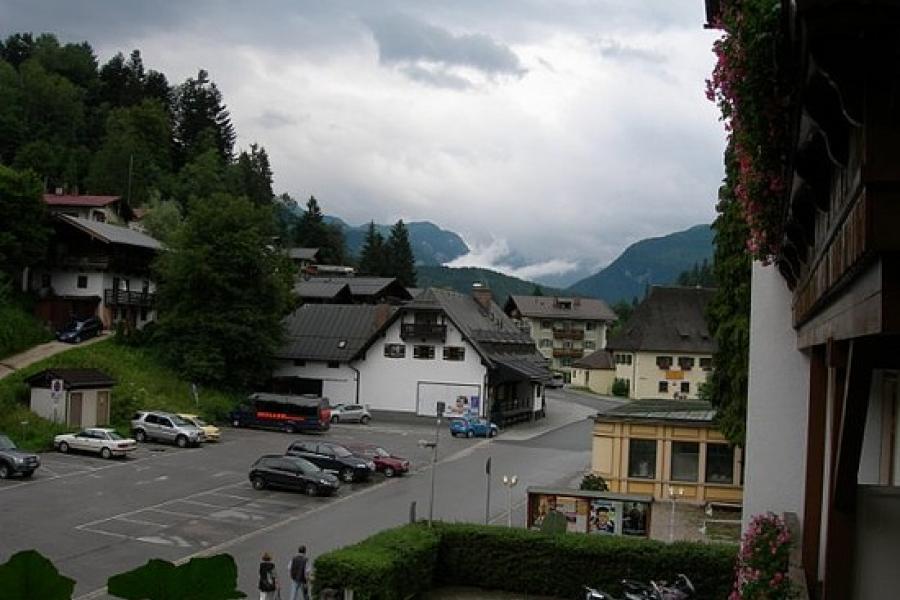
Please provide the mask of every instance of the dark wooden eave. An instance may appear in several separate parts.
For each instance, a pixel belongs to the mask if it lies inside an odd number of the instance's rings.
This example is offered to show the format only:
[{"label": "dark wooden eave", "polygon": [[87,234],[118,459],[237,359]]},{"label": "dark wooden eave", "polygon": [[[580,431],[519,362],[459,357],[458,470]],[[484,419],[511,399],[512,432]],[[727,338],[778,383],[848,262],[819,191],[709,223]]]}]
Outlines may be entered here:
[{"label": "dark wooden eave", "polygon": [[797,85],[788,173],[788,200],[780,252],[775,264],[794,293],[793,318],[801,348],[830,340],[900,331],[900,320],[887,309],[899,296],[900,260],[900,109],[900,0],[799,0],[785,3],[792,55],[788,64]]}]

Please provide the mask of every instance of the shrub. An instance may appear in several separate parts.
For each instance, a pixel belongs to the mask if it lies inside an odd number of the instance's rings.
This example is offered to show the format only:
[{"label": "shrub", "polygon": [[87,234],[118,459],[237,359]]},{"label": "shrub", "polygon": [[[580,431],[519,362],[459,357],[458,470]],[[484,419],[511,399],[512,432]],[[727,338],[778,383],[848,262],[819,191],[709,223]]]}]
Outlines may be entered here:
[{"label": "shrub", "polygon": [[322,555],[315,561],[315,578],[314,583],[316,594],[327,588],[348,588],[354,590],[356,599],[365,600],[399,600],[431,589],[440,539],[436,531],[420,523],[388,530],[375,535],[357,544]]},{"label": "shrub", "polygon": [[785,600],[793,597],[793,589],[788,575],[789,561],[792,543],[791,535],[784,520],[772,513],[754,516],[747,531],[743,537],[739,554],[733,593],[729,596],[733,600]]},{"label": "shrub", "polygon": [[12,355],[38,344],[51,340],[52,336],[49,330],[21,306],[10,302],[5,302],[0,298],[0,359]]},{"label": "shrub", "polygon": [[594,473],[586,473],[584,476],[580,485],[580,490],[595,491],[609,491],[609,486],[603,477]]},{"label": "shrub", "polygon": [[616,378],[613,383],[611,390],[612,394],[616,396],[623,397],[627,397],[629,394],[629,380],[620,378]]},{"label": "shrub", "polygon": [[436,524],[433,529],[417,524],[386,531],[355,545],[322,556],[316,562],[316,591],[328,588],[351,588],[360,598],[394,600],[419,593],[435,585],[469,586],[556,597],[577,597],[587,584],[618,594],[622,578],[670,580],[678,573],[687,573],[697,588],[697,599],[719,599],[729,596],[736,552],[733,546],[691,543],[668,544],[644,539],[573,534],[549,535],[529,530],[466,524]]}]

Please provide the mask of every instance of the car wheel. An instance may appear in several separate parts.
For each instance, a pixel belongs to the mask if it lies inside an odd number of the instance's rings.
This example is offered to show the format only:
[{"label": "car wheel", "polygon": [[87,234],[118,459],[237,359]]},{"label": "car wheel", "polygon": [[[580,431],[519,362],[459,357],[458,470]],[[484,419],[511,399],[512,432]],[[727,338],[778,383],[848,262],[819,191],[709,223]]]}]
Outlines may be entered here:
[{"label": "car wheel", "polygon": [[385,467],[384,472],[385,477],[392,477],[396,474],[395,473],[394,469],[390,467]]},{"label": "car wheel", "polygon": [[35,470],[30,470],[22,473],[23,478],[29,478],[33,475],[34,471]]},{"label": "car wheel", "polygon": [[0,463],[0,479],[6,479],[11,477],[11,470],[8,465],[4,463]]},{"label": "car wheel", "polygon": [[471,430],[467,430],[466,435],[467,438],[471,438],[474,437],[474,431]]},{"label": "car wheel", "polygon": [[65,442],[61,442],[59,445],[59,451],[62,453],[68,453],[69,451],[69,445]]},{"label": "car wheel", "polygon": [[361,417],[360,422],[361,424],[366,425],[370,422],[371,419],[372,418],[367,415],[365,415]]},{"label": "car wheel", "polygon": [[188,446],[188,442],[189,442],[187,437],[183,435],[180,435],[176,437],[175,442],[178,448],[185,448]]},{"label": "car wheel", "polygon": [[314,497],[318,495],[318,487],[313,483],[307,483],[305,487],[305,491],[308,496]]},{"label": "car wheel", "polygon": [[232,422],[232,426],[236,428],[240,427],[240,420],[236,419],[235,418]]},{"label": "car wheel", "polygon": [[295,432],[295,426],[292,424],[287,424],[284,428],[285,433],[292,434],[296,433]]},{"label": "car wheel", "polygon": [[81,336],[76,336],[74,339],[74,343],[76,344],[80,344],[82,340]]},{"label": "car wheel", "polygon": [[354,470],[348,467],[340,470],[340,476],[341,480],[347,483],[352,483],[354,480]]},{"label": "car wheel", "polygon": [[110,459],[113,457],[112,453],[110,449],[106,447],[105,447],[101,449],[100,456],[105,459]]},{"label": "car wheel", "polygon": [[266,482],[264,478],[260,476],[254,476],[251,481],[252,487],[257,490],[262,490],[266,488]]},{"label": "car wheel", "polygon": [[335,424],[339,422],[339,418],[337,415],[333,415],[331,418],[331,423],[335,423]]},{"label": "car wheel", "polygon": [[493,437],[497,435],[497,431],[493,429],[490,429],[489,432],[488,436],[491,437]]},{"label": "car wheel", "polygon": [[147,438],[146,433],[142,430],[139,429],[134,432],[134,436],[136,441],[141,443],[146,442]]}]

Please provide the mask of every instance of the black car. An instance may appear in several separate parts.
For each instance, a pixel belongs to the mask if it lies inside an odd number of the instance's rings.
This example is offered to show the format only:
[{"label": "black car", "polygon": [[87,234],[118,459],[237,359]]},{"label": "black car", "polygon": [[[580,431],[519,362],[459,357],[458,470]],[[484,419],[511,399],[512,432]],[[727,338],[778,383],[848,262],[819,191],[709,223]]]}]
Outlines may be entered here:
[{"label": "black car", "polygon": [[266,455],[259,458],[250,468],[249,478],[254,489],[261,490],[267,487],[277,487],[303,490],[307,494],[311,496],[334,494],[341,485],[336,477],[327,473],[309,461],[291,456]]},{"label": "black car", "polygon": [[308,441],[300,441],[293,443],[288,449],[285,455],[303,458],[313,463],[325,471],[336,473],[343,482],[365,481],[375,469],[374,462],[357,457],[342,445],[328,442]]},{"label": "black car", "polygon": [[56,332],[56,337],[58,341],[73,343],[79,343],[84,340],[100,335],[103,329],[103,323],[98,317],[94,316],[85,318],[75,319],[70,322],[62,329]]}]

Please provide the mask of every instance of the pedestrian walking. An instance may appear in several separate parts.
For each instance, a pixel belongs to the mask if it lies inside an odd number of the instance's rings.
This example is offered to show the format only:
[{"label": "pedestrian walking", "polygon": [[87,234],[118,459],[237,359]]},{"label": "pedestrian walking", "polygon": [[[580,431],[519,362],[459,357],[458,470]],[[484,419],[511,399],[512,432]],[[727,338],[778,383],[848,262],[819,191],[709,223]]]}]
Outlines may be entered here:
[{"label": "pedestrian walking", "polygon": [[263,553],[261,562],[259,566],[259,582],[260,600],[276,600],[279,589],[279,585],[274,563],[270,554],[267,552]]},{"label": "pedestrian walking", "polygon": [[301,544],[298,548],[298,554],[293,557],[289,564],[289,572],[292,584],[289,600],[309,600],[309,593],[308,586],[309,582],[310,562],[306,554],[306,546]]}]

